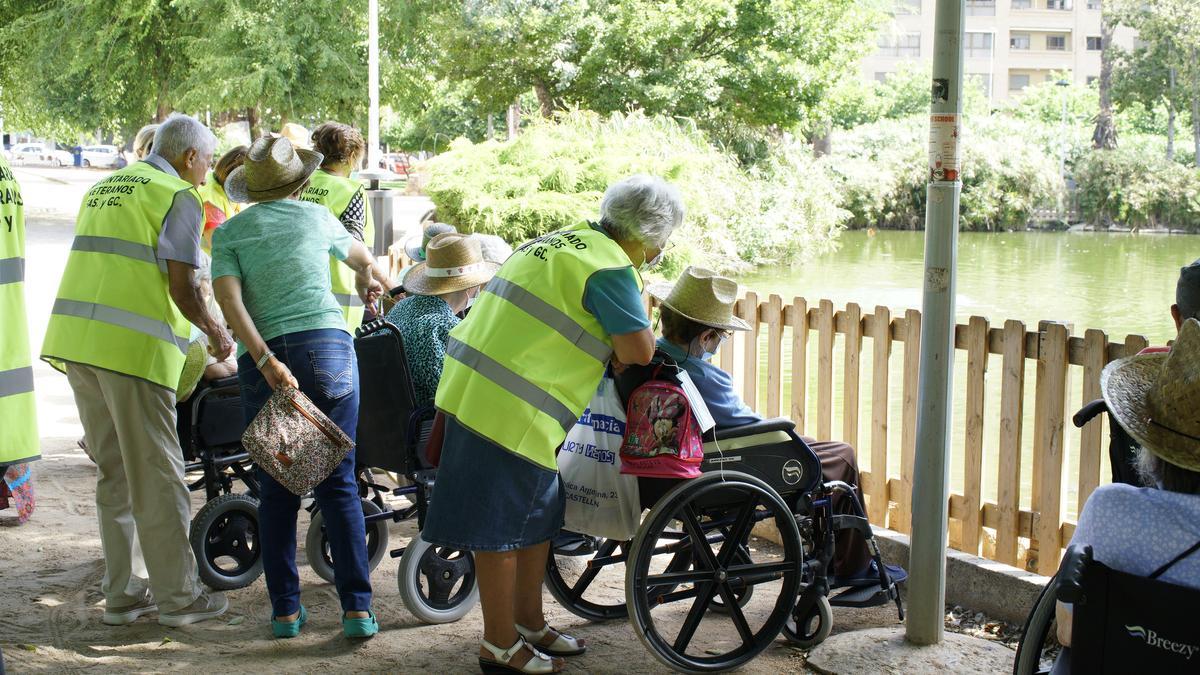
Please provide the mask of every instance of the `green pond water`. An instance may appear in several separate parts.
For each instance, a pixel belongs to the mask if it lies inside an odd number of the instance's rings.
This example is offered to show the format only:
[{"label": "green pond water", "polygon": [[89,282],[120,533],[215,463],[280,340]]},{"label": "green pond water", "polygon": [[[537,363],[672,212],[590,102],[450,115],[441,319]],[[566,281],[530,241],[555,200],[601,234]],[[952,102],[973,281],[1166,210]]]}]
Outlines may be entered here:
[{"label": "green pond water", "polygon": [[[1179,268],[1200,256],[1200,238],[1190,236],[1028,232],[1024,233],[962,233],[959,237],[956,314],[961,324],[975,314],[989,319],[992,327],[1002,327],[1006,319],[1024,320],[1028,330],[1035,330],[1039,319],[1072,322],[1074,336],[1090,328],[1105,330],[1110,341],[1122,341],[1130,332],[1146,336],[1152,344],[1161,344],[1175,335],[1169,312]],[[761,269],[738,278],[744,289],[756,291],[764,302],[770,293],[779,294],[788,304],[795,295],[808,299],[810,309],[821,299],[830,299],[839,311],[849,302],[858,303],[867,315],[879,304],[890,308],[894,319],[910,308],[920,309],[924,232],[854,231],[842,234],[837,250],[794,267]],[[996,501],[1001,356],[991,355],[988,364],[985,397],[982,493],[985,501]],[[889,363],[888,476],[900,476],[902,344],[896,343]],[[966,351],[956,351],[954,449],[951,465],[952,490],[963,491],[966,369]],[[863,338],[858,435],[860,465],[868,471],[871,433],[872,347],[870,337]],[[1021,470],[1023,508],[1029,508],[1031,492],[1035,362],[1027,359]],[[1067,422],[1063,509],[1069,519],[1076,514],[1079,432]],[[832,437],[843,438],[843,338],[835,339]],[[808,434],[816,431],[816,331],[809,336],[807,404]],[[790,405],[790,331],[784,335],[783,410],[786,415]],[[765,412],[767,357],[765,327],[760,342],[759,410]],[[1082,405],[1081,369],[1072,367],[1070,410]],[[742,364],[742,340],[735,342],[736,364]],[[1107,466],[1102,467],[1102,481],[1107,481]]]}]

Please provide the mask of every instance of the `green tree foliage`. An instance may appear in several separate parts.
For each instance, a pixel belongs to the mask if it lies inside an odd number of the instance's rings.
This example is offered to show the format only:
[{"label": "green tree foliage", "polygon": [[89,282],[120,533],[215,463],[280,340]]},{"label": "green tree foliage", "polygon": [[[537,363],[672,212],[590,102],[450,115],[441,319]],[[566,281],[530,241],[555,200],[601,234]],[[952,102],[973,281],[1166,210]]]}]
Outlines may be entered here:
[{"label": "green tree foliage", "polygon": [[1133,139],[1125,138],[1119,148],[1112,150],[1096,150],[1088,153],[1075,164],[1074,172],[1079,186],[1079,205],[1085,220],[1094,223],[1114,222],[1136,229],[1147,227],[1164,227],[1200,231],[1200,173],[1179,163],[1165,159],[1160,147],[1152,150]]},{"label": "green tree foliage", "polygon": [[600,198],[607,185],[637,172],[660,175],[680,187],[687,211],[684,228],[673,240],[679,245],[668,255],[668,269],[675,269],[695,259],[720,270],[738,270],[751,264],[790,263],[829,246],[847,214],[837,207],[834,185],[805,148],[785,148],[750,170],[742,168],[732,156],[715,149],[696,128],[661,117],[653,118],[637,113],[604,117],[588,112],[563,112],[557,122],[537,120],[512,142],[488,141],[476,144],[462,138],[426,165],[430,176],[425,190],[437,206],[439,218],[467,231],[497,234],[515,243],[554,229],[597,218]]},{"label": "green tree foliage", "polygon": [[71,130],[134,128],[170,110],[190,63],[184,44],[198,28],[193,17],[168,0],[111,0],[103,3],[84,0],[0,0],[0,37],[0,98],[8,123],[64,134]]},{"label": "green tree foliage", "polygon": [[523,92],[534,89],[543,115],[574,106],[604,113],[632,110],[693,119],[702,127],[729,135],[736,126],[793,128],[819,107],[831,84],[849,74],[854,61],[869,49],[877,15],[873,4],[850,0],[471,0],[461,3],[415,0],[401,4],[394,17],[397,67],[411,72],[410,83],[426,73],[437,79],[467,83],[472,99],[497,112]]}]

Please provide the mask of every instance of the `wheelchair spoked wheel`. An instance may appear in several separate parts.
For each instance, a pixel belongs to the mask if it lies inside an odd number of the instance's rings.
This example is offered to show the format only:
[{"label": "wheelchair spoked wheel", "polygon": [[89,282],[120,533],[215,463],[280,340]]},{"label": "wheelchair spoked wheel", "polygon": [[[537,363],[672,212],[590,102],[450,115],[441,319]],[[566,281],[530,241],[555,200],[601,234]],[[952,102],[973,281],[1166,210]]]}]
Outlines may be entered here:
[{"label": "wheelchair spoked wheel", "polygon": [[[624,589],[626,570],[625,564],[632,543],[602,538],[588,537],[589,542],[583,551],[575,555],[551,552],[548,558],[546,585],[550,593],[565,609],[586,620],[598,622],[627,618],[628,613]],[[689,551],[682,551],[672,556],[665,571],[683,571],[690,566],[691,559]],[[680,531],[667,532],[666,537],[682,538]],[[674,590],[672,586],[653,590],[664,593]]]},{"label": "wheelchair spoked wheel", "polygon": [[258,512],[259,500],[249,495],[239,494],[224,494],[205,504],[191,521],[189,538],[198,566],[198,573],[204,583],[214,590],[231,590],[248,586],[262,574],[263,566],[258,532],[259,528]]},{"label": "wheelchair spoked wheel", "polygon": [[[632,543],[626,577],[626,599],[635,633],[656,659],[671,669],[687,672],[710,672],[734,669],[748,662],[772,643],[782,630],[796,601],[801,582],[802,546],[794,515],[778,493],[761,480],[737,471],[710,472],[672,488],[651,510]],[[752,551],[747,545],[753,525],[763,520],[773,520],[781,536],[782,546],[760,546]],[[687,551],[689,567],[681,571],[653,572],[655,557]],[[673,540],[668,527],[679,522],[683,537]],[[720,597],[725,611],[711,613],[713,597]],[[748,589],[757,587],[756,601],[749,602]],[[747,601],[743,607],[739,600],[740,590]]]},{"label": "wheelchair spoked wheel", "polygon": [[428,543],[418,533],[405,548],[398,567],[398,589],[406,608],[420,620],[429,624],[439,624],[457,621],[470,611],[479,600],[478,580],[475,571],[474,556],[468,551],[461,551]]},{"label": "wheelchair spoked wheel", "polygon": [[[735,591],[734,595],[739,607],[745,607],[750,600],[753,594],[754,586],[740,585],[734,589]],[[734,564],[751,564],[752,560],[747,547],[743,545],[739,547],[738,551],[734,554]],[[721,613],[728,613],[728,608],[724,605],[724,601],[721,595],[717,595],[712,598],[709,610]]]},{"label": "wheelchair spoked wheel", "polygon": [[[334,566],[330,547],[325,530],[324,518],[321,509],[313,511],[305,542],[305,552],[309,566],[324,580],[329,583],[335,583]],[[388,519],[384,518],[366,524],[366,540],[369,570],[374,570],[380,563],[386,552],[389,538]],[[370,516],[382,513],[382,509],[371,499],[363,498],[361,502],[364,516]]]},{"label": "wheelchair spoked wheel", "polygon": [[1057,638],[1056,601],[1058,578],[1057,573],[1045,585],[1025,623],[1014,661],[1014,675],[1029,675],[1049,673],[1061,648]]}]

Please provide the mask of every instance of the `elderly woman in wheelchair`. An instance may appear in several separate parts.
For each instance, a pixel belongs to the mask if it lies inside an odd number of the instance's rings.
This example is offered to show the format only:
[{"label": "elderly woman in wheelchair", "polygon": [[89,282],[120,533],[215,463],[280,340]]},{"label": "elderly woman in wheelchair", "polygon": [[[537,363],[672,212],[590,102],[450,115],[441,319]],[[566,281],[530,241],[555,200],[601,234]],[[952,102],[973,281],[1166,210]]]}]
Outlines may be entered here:
[{"label": "elderly woman in wheelchair", "polygon": [[[669,294],[651,291],[663,304],[664,338],[650,367],[628,366],[615,378],[621,399],[631,401],[628,426],[640,428],[638,402],[647,380],[663,380],[687,392],[691,382],[703,402],[690,407],[708,409],[716,430],[707,434],[698,478],[663,478],[658,470],[637,479],[641,507],[650,509],[630,543],[594,537],[559,538],[546,575],[550,591],[569,611],[593,621],[629,617],[642,644],[665,666],[689,672],[726,670],[741,666],[770,645],[781,632],[793,643],[806,648],[822,642],[832,627],[832,606],[865,607],[900,601],[892,575],[903,571],[882,563],[853,484],[837,478],[857,478],[849,446],[836,458],[850,470],[836,476],[824,475],[824,457],[784,419],[764,420],[749,410],[733,391],[728,375],[707,362],[731,331],[749,328],[732,315],[738,284],[702,269],[690,267]],[[840,562],[857,557],[858,583],[833,597],[827,597],[837,580],[828,577],[836,553]],[[774,527],[781,544],[752,541],[751,532],[758,523]],[[622,454],[622,473],[641,466],[625,455],[631,432],[627,426]],[[607,592],[623,582],[625,603],[606,601]],[[846,556],[843,541],[863,548]]]},{"label": "elderly woman in wheelchair", "polygon": [[1051,672],[1193,671],[1200,666],[1200,627],[1191,608],[1200,602],[1200,415],[1200,321],[1187,319],[1171,351],[1140,355],[1109,363],[1101,375],[1101,388],[1110,416],[1137,444],[1137,463],[1145,488],[1116,482],[1096,488],[1085,504],[1057,577],[1046,588],[1030,616],[1018,654],[1016,673],[1039,672],[1044,648],[1052,644],[1054,636],[1063,649]]}]

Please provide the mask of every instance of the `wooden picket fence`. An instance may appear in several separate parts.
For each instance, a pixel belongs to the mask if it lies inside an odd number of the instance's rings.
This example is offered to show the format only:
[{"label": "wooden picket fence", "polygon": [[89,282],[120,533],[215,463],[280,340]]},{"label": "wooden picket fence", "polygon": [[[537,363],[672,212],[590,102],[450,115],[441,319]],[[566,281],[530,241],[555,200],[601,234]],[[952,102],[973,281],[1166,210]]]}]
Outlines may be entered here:
[{"label": "wooden picket fence", "polygon": [[[1103,415],[1079,430],[1077,459],[1065,447],[1064,429],[1078,404],[1100,398],[1099,375],[1107,362],[1139,351],[1147,345],[1145,337],[1130,334],[1123,342],[1110,342],[1103,331],[1091,329],[1076,337],[1064,323],[1042,322],[1032,331],[1022,321],[1008,320],[994,328],[985,317],[972,316],[967,323],[955,326],[955,352],[965,352],[965,387],[955,386],[953,407],[966,412],[953,433],[962,440],[962,490],[949,496],[952,547],[1012,565],[1024,565],[1042,574],[1053,574],[1075,525],[1066,518],[1068,478],[1075,479],[1075,513],[1101,481],[1108,440]],[[908,534],[915,450],[921,313],[910,309],[894,317],[886,306],[865,314],[854,302],[837,311],[829,299],[812,305],[799,296],[786,305],[776,294],[761,303],[756,293],[747,293],[737,304],[737,313],[754,328],[726,342],[719,355],[720,366],[740,382],[744,399],[764,416],[786,415],[795,421],[799,431],[820,439],[839,439],[856,447],[870,521]],[[996,500],[986,502],[982,495],[985,434],[997,434]],[[998,410],[986,407],[990,355],[999,357]],[[1022,455],[1032,458],[1032,486],[1024,496],[1030,508],[1022,508]],[[899,472],[888,472],[890,453],[898,452],[888,433],[899,422]],[[1033,419],[1026,414],[1027,364],[1033,368]],[[899,359],[900,387],[891,387],[892,364]],[[870,368],[870,392],[861,391],[863,367]],[[835,371],[841,369],[841,400],[835,400]],[[815,392],[810,390],[809,362],[815,364]],[[841,430],[833,429],[835,407],[840,405]],[[1073,380],[1081,389],[1074,405],[1070,393]],[[835,343],[841,347],[842,363],[835,365]],[[810,399],[815,393],[815,417],[809,418]],[[1073,477],[1065,472],[1069,453],[1072,457]],[[870,420],[863,415],[865,399],[870,405]],[[898,391],[903,400],[891,406]]]}]

